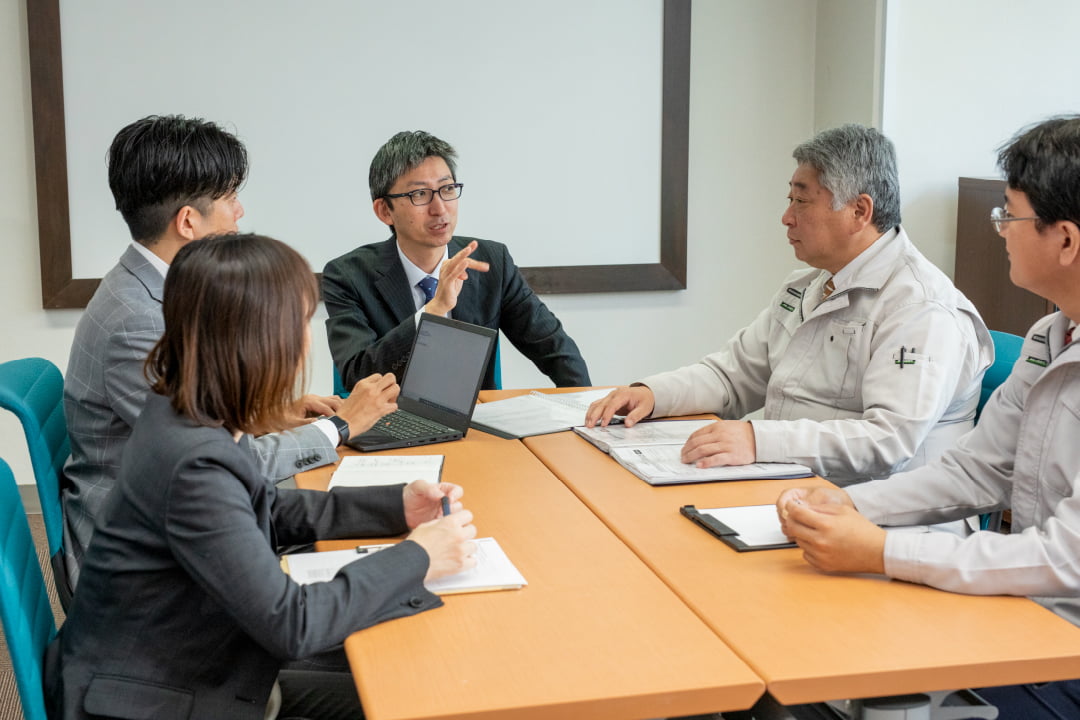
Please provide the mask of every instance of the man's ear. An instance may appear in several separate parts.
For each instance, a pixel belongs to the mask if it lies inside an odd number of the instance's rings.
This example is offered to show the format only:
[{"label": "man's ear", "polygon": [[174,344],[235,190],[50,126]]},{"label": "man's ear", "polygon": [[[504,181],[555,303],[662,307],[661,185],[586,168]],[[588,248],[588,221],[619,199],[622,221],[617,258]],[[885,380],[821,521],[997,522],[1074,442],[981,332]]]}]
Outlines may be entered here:
[{"label": "man's ear", "polygon": [[380,197],[373,201],[373,210],[378,219],[388,226],[393,226],[393,218],[391,213],[391,209],[386,199]]},{"label": "man's ear", "polygon": [[857,225],[856,231],[860,231],[872,222],[874,211],[874,202],[871,196],[865,193],[858,196],[853,202],[853,218]]},{"label": "man's ear", "polygon": [[194,240],[199,237],[199,224],[202,218],[201,214],[193,207],[189,205],[185,205],[178,211],[171,224],[177,235],[188,241]]},{"label": "man's ear", "polygon": [[1059,262],[1063,267],[1072,266],[1080,264],[1080,226],[1071,221],[1061,221],[1057,224],[1062,234],[1060,241]]}]

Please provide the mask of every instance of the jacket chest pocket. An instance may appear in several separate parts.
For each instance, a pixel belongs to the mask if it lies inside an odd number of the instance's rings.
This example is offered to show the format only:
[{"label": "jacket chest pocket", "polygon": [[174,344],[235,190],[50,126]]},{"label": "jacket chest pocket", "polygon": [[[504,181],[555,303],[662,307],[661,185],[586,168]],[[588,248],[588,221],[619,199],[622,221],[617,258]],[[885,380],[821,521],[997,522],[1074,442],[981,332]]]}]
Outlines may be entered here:
[{"label": "jacket chest pocket", "polygon": [[1050,414],[1042,444],[1043,459],[1037,471],[1037,476],[1044,488],[1053,494],[1052,504],[1071,496],[1075,491],[1073,485],[1080,459],[1080,451],[1077,447],[1077,438],[1080,431],[1080,398],[1063,388],[1056,396],[1058,408]]},{"label": "jacket chest pocket", "polygon": [[819,366],[823,384],[820,390],[825,397],[848,399],[855,397],[861,384],[861,377],[863,364],[860,359],[863,353],[862,349],[865,331],[865,322],[857,321],[829,321],[821,340],[821,356]]}]

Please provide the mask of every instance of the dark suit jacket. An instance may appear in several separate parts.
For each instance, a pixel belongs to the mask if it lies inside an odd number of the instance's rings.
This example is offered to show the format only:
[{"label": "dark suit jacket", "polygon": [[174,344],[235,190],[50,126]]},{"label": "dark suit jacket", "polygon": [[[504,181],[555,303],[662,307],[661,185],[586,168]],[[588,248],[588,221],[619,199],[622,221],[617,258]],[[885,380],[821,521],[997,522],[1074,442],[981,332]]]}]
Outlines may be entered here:
[{"label": "dark suit jacket", "polygon": [[62,718],[248,718],[260,720],[282,662],[330,650],[357,629],[441,605],[441,601],[422,586],[429,560],[422,547],[408,541],[347,566],[330,582],[300,586],[284,575],[274,550],[277,544],[307,543],[319,538],[404,533],[402,486],[327,492],[277,490],[255,468],[246,436],[237,444],[227,430],[197,426],[174,412],[167,399],[151,393],[128,441],[115,490],[111,493],[84,560],[81,578],[69,616],[47,656],[45,686],[51,701],[62,703]]},{"label": "dark suit jacket", "polygon": [[[117,265],[106,274],[77,325],[64,381],[64,404],[72,455],[66,466],[63,491],[65,560],[69,581],[75,588],[82,559],[97,520],[116,481],[123,450],[149,391],[149,384],[143,373],[143,362],[164,331],[162,304],[164,278],[134,247],[128,246]],[[288,477],[299,471],[337,461],[335,447],[320,429],[308,424],[290,431],[264,435],[250,444],[260,470],[273,482]]]},{"label": "dark suit jacket", "polygon": [[[322,289],[328,314],[327,329],[332,356],[347,388],[371,373],[393,372],[400,379],[406,365],[415,333],[415,304],[399,257],[394,236],[383,242],[363,246],[329,262],[323,271]],[[523,280],[504,244],[478,239],[478,247],[471,257],[491,264],[488,273],[470,271],[451,316],[458,320],[502,331],[515,347],[531,360],[557,387],[591,385],[585,362],[573,340],[567,335],[559,321]],[[454,236],[447,251],[452,256],[474,239]],[[489,363],[482,387],[494,389],[494,365]]]}]

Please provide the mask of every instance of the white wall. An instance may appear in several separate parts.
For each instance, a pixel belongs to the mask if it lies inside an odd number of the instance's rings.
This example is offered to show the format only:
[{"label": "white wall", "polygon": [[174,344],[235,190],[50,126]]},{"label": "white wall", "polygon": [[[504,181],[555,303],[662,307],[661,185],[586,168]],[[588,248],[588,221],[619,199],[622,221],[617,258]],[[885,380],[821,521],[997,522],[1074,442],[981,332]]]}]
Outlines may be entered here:
[{"label": "white wall", "polygon": [[886,40],[883,130],[897,145],[904,223],[916,245],[933,261],[951,275],[955,257],[957,182],[958,176],[1001,177],[996,167],[996,149],[1022,127],[1054,114],[1080,111],[1080,57],[1076,53],[1076,29],[1080,22],[1080,4],[1072,0],[1031,0],[1022,4],[1008,0],[894,0],[888,3]]},{"label": "white wall", "polygon": [[[777,284],[796,265],[779,222],[792,168],[791,149],[813,130],[815,2],[783,0],[697,0],[693,12],[690,150],[690,188],[688,221],[689,289],[681,292],[546,297],[581,347],[596,383],[622,383],[654,371],[688,363],[714,349],[762,308]],[[6,261],[0,264],[0,304],[3,308],[0,361],[28,355],[44,356],[64,369],[78,312],[41,310],[33,164],[31,114],[25,12],[23,0],[0,0],[0,189],[0,219]],[[0,414],[0,457],[10,461],[22,483],[32,479],[18,426],[8,414]],[[313,391],[330,393],[330,363],[321,312],[314,321]],[[504,352],[504,385],[511,387],[547,385],[546,380],[507,346]],[[544,211],[557,213],[561,202],[589,203],[588,195],[575,194],[549,200]],[[596,201],[595,213],[606,212],[602,202]],[[115,255],[124,250],[119,237]]]},{"label": "white wall", "polygon": [[880,127],[881,63],[885,0],[818,0],[816,18],[814,132],[851,122]]}]

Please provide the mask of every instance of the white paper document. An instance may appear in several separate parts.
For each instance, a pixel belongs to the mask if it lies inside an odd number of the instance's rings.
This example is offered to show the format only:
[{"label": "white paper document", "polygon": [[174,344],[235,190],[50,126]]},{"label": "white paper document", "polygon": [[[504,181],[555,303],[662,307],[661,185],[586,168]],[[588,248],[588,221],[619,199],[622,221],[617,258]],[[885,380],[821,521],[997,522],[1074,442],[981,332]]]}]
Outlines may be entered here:
[{"label": "white paper document", "polygon": [[418,455],[416,456],[348,456],[343,458],[331,478],[328,489],[339,487],[364,487],[410,483],[416,480],[425,480],[432,483],[439,483],[444,459],[444,455]]},{"label": "white paper document", "polygon": [[563,431],[584,424],[586,412],[591,403],[604,397],[611,392],[610,388],[577,392],[551,394],[536,392],[496,401],[478,404],[472,416],[472,425],[478,429],[505,437],[518,438]]},{"label": "white paper document", "polygon": [[610,452],[612,448],[637,447],[656,445],[677,445],[681,447],[694,432],[717,421],[714,420],[673,420],[669,421],[641,422],[630,428],[620,425],[601,427],[575,427],[574,431],[605,452]]},{"label": "white paper document", "polygon": [[684,483],[762,479],[787,479],[813,476],[813,472],[807,467],[791,463],[757,463],[746,465],[724,466],[703,469],[681,462],[681,445],[655,445],[651,446],[611,449],[611,457],[631,472],[652,485],[660,485]]},{"label": "white paper document", "polygon": [[758,505],[735,507],[706,509],[698,510],[700,514],[713,517],[736,533],[739,540],[749,547],[754,547],[789,544],[790,540],[781,530],[780,522],[775,505]]},{"label": "white paper document", "polygon": [[[473,569],[424,583],[428,590],[439,595],[521,588],[527,584],[526,580],[513,564],[494,538],[475,538],[477,566]],[[393,544],[364,546],[335,551],[292,554],[282,558],[282,568],[299,584],[331,581],[339,570],[347,564],[369,557]]]}]

